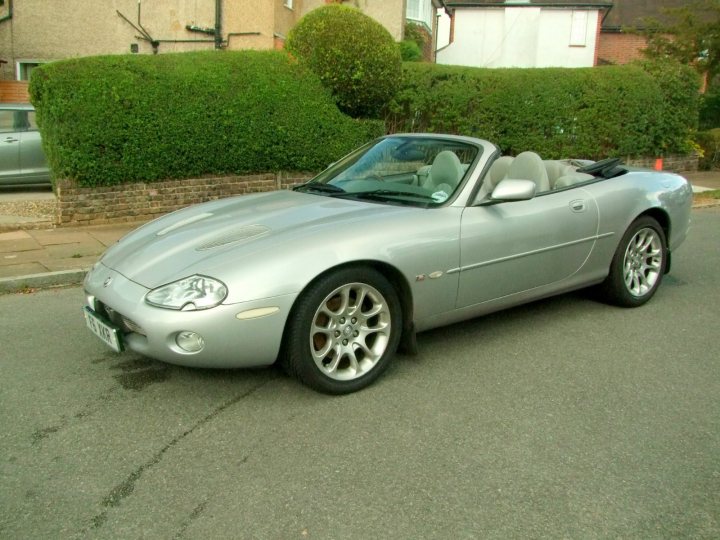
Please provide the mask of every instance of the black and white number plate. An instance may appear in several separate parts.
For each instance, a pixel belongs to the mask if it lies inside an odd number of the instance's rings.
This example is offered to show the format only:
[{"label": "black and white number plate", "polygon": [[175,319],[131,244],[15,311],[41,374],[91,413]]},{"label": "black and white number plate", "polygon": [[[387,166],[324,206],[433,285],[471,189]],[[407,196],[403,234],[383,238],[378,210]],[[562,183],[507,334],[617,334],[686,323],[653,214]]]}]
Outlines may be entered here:
[{"label": "black and white number plate", "polygon": [[122,352],[123,348],[118,328],[107,322],[101,318],[93,311],[89,307],[84,307],[83,310],[87,327],[98,337],[116,352]]}]

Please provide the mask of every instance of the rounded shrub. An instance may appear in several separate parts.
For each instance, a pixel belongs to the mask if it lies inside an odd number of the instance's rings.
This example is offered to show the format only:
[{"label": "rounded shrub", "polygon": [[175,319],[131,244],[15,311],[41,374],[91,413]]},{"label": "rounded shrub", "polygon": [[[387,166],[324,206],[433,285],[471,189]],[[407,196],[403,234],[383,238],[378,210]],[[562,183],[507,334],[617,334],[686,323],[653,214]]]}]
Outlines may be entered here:
[{"label": "rounded shrub", "polygon": [[401,76],[401,59],[399,49],[389,32],[380,24],[357,9],[340,5],[329,5],[314,10],[304,16],[290,32],[286,44],[287,50],[316,73],[326,87],[330,89],[342,111],[354,116],[370,117],[376,116],[396,93]]}]

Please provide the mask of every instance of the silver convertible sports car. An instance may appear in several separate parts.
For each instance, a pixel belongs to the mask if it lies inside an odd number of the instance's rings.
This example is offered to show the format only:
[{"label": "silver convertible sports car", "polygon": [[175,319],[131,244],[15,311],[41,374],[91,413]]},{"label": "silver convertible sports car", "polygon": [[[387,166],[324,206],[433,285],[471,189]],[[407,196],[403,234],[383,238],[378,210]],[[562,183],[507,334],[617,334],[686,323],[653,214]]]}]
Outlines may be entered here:
[{"label": "silver convertible sports car", "polygon": [[308,183],[288,190],[228,198],[183,209],[142,226],[111,247],[85,278],[87,327],[116,351],[127,349],[167,362],[188,366],[227,368],[269,365],[279,360],[288,372],[318,391],[339,394],[360,390],[379,377],[398,350],[414,351],[415,333],[578,288],[595,286],[604,300],[622,306],[641,306],[653,296],[670,267],[671,255],[684,240],[689,227],[692,191],[686,180],[674,174],[635,170],[610,159],[601,161],[545,160],[532,151],[503,157],[496,146],[484,140],[461,136],[408,134],[387,136],[366,145],[333,164]]}]

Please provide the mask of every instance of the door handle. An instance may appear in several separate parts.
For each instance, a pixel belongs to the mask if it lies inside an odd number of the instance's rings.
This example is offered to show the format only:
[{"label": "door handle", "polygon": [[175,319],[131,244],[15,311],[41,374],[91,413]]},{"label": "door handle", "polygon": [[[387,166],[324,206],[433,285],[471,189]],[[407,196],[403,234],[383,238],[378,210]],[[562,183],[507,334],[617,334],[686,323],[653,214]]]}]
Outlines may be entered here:
[{"label": "door handle", "polygon": [[5,139],[5,142],[9,143],[14,142],[18,142],[19,140],[20,139],[15,139],[13,138],[9,137]]},{"label": "door handle", "polygon": [[569,203],[570,208],[573,212],[580,213],[585,211],[586,209],[586,205],[584,200],[574,200]]}]

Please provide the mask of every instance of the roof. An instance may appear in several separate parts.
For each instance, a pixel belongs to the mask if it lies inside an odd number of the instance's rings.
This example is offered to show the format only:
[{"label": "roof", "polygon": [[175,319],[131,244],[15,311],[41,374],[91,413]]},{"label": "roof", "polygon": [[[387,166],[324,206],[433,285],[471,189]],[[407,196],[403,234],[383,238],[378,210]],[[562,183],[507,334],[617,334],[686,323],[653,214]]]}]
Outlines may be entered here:
[{"label": "roof", "polygon": [[612,8],[603,22],[602,27],[605,31],[619,30],[623,27],[629,27],[642,28],[643,24],[642,19],[646,17],[653,17],[662,20],[662,9],[667,8],[682,7],[688,5],[688,0],[664,0],[660,2],[657,0],[614,0]]},{"label": "roof", "polygon": [[468,7],[499,7],[503,5],[509,7],[521,7],[525,6],[532,7],[583,7],[608,8],[613,5],[613,0],[528,0],[526,1],[520,0],[445,0],[446,7],[450,9]]}]

